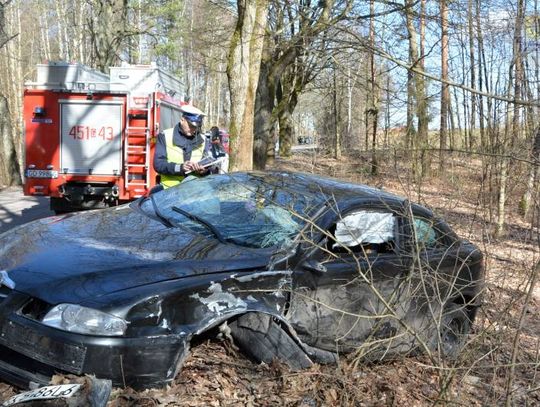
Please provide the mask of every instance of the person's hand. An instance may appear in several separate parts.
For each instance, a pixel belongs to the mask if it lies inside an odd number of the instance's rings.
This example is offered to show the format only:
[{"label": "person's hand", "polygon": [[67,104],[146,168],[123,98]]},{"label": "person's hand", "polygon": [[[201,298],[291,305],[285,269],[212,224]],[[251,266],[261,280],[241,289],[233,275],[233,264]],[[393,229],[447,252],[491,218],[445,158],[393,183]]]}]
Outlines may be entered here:
[{"label": "person's hand", "polygon": [[199,164],[198,162],[190,161],[186,161],[183,165],[185,173],[194,172],[199,173],[203,173],[206,169]]}]

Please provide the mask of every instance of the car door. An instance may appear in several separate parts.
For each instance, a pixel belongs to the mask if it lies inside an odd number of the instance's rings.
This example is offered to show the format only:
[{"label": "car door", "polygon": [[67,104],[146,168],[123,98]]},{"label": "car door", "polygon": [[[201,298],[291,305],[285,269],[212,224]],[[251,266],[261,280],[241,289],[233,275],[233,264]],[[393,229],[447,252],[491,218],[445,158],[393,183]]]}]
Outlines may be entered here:
[{"label": "car door", "polygon": [[418,303],[419,309],[423,304],[429,304],[431,315],[427,316],[436,319],[436,311],[443,309],[445,305],[454,302],[465,303],[463,296],[473,280],[469,265],[475,262],[476,255],[466,248],[447,225],[437,219],[423,213],[413,212],[411,220],[411,250],[414,266],[413,277],[422,288]]},{"label": "car door", "polygon": [[405,223],[400,209],[369,203],[350,210],[332,220],[318,244],[313,247],[297,265],[293,279],[293,289],[288,317],[300,337],[309,345],[331,351],[348,351],[359,349],[364,357],[377,357],[398,345],[400,335],[403,330],[400,321],[409,310],[408,271],[410,267],[410,258],[403,256],[403,239]]}]

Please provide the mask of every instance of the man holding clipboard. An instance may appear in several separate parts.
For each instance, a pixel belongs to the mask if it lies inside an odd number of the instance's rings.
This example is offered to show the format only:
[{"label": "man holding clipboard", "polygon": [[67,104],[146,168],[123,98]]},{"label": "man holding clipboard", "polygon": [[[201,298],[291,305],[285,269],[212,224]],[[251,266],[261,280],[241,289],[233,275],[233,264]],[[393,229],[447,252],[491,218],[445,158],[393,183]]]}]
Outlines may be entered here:
[{"label": "man holding clipboard", "polygon": [[205,115],[201,110],[191,105],[185,105],[181,107],[181,117],[179,122],[172,128],[165,130],[158,135],[154,153],[153,165],[156,172],[160,174],[161,178],[161,187],[168,188],[177,185],[189,174],[204,175],[208,173],[207,167],[211,165],[202,161],[206,150],[205,139],[201,133],[202,122]]}]

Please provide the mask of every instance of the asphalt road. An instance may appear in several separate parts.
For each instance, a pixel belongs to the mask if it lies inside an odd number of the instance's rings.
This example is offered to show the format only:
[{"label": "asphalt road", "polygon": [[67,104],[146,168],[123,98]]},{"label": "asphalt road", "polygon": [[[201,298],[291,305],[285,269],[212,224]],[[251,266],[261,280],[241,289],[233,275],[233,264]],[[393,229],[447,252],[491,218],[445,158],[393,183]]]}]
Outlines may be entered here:
[{"label": "asphalt road", "polygon": [[318,150],[318,145],[316,144],[304,144],[300,145],[294,145],[291,147],[291,151],[294,152],[300,152],[314,150]]},{"label": "asphalt road", "polygon": [[54,213],[49,208],[49,197],[34,197],[24,196],[21,187],[8,187],[0,189],[0,234],[16,226],[41,218],[54,215]]}]

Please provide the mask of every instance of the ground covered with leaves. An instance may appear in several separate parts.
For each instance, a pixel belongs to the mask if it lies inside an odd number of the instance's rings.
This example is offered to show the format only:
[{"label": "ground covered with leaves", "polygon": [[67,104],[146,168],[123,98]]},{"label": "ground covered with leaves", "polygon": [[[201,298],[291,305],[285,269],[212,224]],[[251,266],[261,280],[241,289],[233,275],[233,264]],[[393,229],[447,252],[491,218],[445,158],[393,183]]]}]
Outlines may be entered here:
[{"label": "ground covered with leaves", "polygon": [[[460,235],[476,243],[485,253],[487,277],[484,302],[466,346],[458,360],[451,362],[439,362],[426,356],[408,357],[383,363],[371,364],[358,363],[352,355],[341,357],[339,365],[316,366],[300,372],[293,372],[278,362],[268,365],[258,365],[245,358],[230,342],[217,339],[208,340],[193,348],[181,373],[170,387],[139,392],[128,389],[114,389],[109,403],[109,407],[140,406],[415,406],[443,405],[454,406],[481,406],[508,405],[531,406],[540,404],[540,284],[534,280],[534,271],[540,255],[537,229],[531,227],[531,222],[518,216],[516,201],[521,191],[518,173],[510,193],[506,232],[501,238],[495,238],[491,201],[485,198],[483,180],[479,173],[480,162],[473,162],[465,157],[452,157],[446,168],[447,174],[423,179],[421,183],[412,181],[402,160],[398,157],[387,160],[377,176],[369,175],[368,157],[357,156],[337,161],[317,154],[302,154],[288,160],[277,160],[270,167],[317,173],[380,187],[427,206],[448,221]],[[16,393],[14,388],[0,383],[0,401]]]}]

